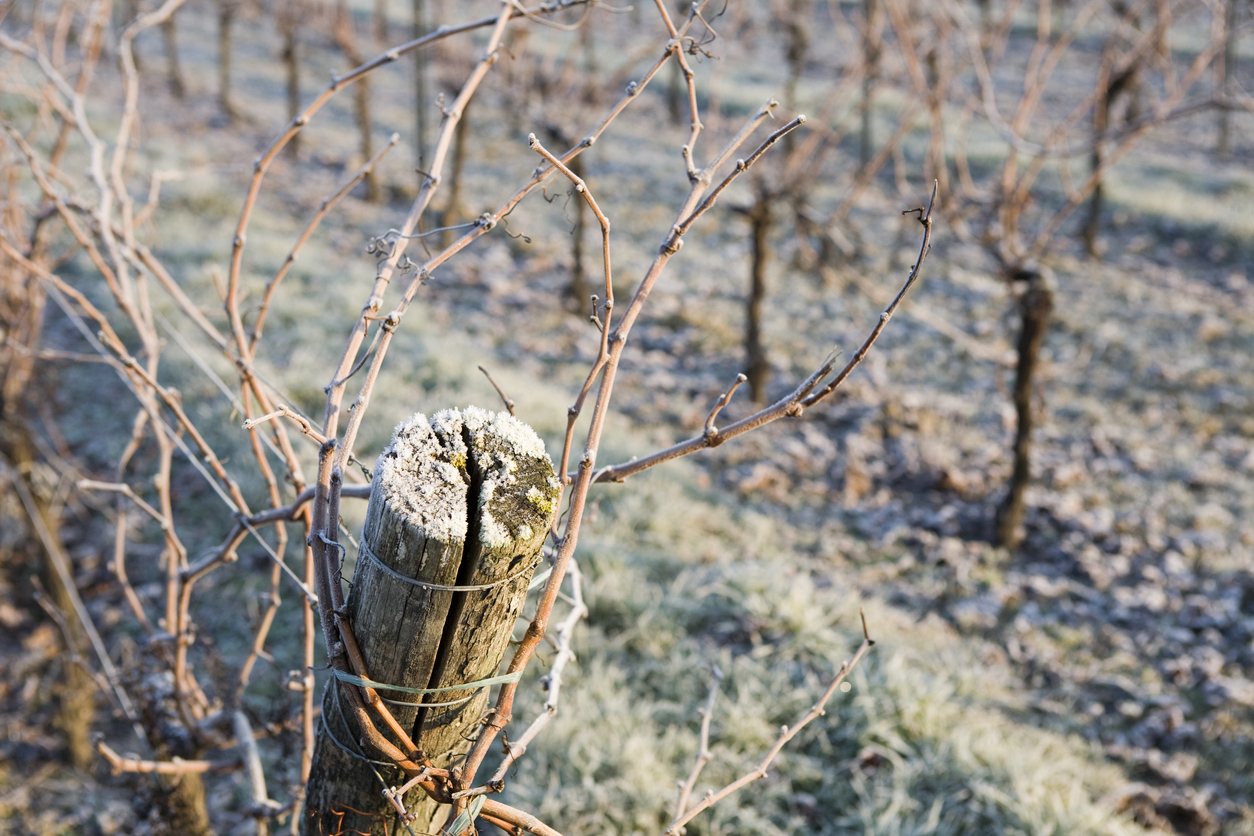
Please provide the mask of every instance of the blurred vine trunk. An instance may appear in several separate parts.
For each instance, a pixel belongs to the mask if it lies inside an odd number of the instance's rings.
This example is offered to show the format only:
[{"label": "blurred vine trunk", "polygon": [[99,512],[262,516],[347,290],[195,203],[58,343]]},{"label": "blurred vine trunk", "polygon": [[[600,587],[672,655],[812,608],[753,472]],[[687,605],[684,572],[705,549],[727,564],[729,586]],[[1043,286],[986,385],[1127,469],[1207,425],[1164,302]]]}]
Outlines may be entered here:
[{"label": "blurred vine trunk", "polygon": [[863,167],[869,164],[873,155],[873,104],[882,50],[882,19],[880,0],[864,0],[864,28],[862,41],[863,85],[861,108],[860,153],[860,162]]},{"label": "blurred vine trunk", "polygon": [[[1238,23],[1241,7],[1247,0],[1227,0],[1225,7],[1224,49],[1222,55],[1222,65],[1217,85],[1222,95],[1226,98],[1233,90],[1233,79],[1237,61]],[[1218,110],[1218,124],[1217,153],[1224,158],[1231,153],[1231,111],[1228,101],[1222,101]]]},{"label": "blurred vine trunk", "polygon": [[[1082,241],[1087,254],[1094,257],[1099,255],[1098,237],[1100,233],[1101,217],[1103,206],[1103,185],[1100,178],[1092,190],[1089,201],[1087,214],[1082,229]],[[1105,131],[1109,120],[1109,96],[1102,95],[1096,103],[1094,110],[1094,131],[1093,142],[1090,158],[1090,168],[1094,173],[1100,170],[1103,159],[1102,142],[1100,138]]]},{"label": "blurred vine trunk", "polygon": [[[572,197],[568,206],[574,213],[571,236],[572,240],[571,254],[572,262],[570,278],[565,291],[567,306],[578,312],[585,312],[592,291],[588,284],[584,256],[584,241],[588,209],[585,202],[580,195],[572,192]],[[575,143],[568,132],[556,124],[547,124],[545,129],[549,139],[564,150]],[[586,152],[568,162],[569,169],[578,177],[583,178],[585,173],[585,160],[587,156]]]},{"label": "blurred vine trunk", "polygon": [[[415,73],[414,77],[416,133],[415,139],[416,157],[415,164],[420,185],[425,178],[425,154],[427,138],[428,99],[427,90],[427,49],[414,50],[415,60]],[[425,0],[412,0],[412,38],[417,39],[426,34]]]},{"label": "blurred vine trunk", "polygon": [[[138,665],[128,672],[128,690],[138,698],[141,722],[158,760],[167,761],[178,759],[195,760],[203,755],[203,749],[188,730],[180,715],[169,661],[166,657],[170,647],[153,644],[143,651]],[[214,836],[209,817],[205,785],[201,773],[189,772],[153,775],[159,791],[153,800],[165,832],[182,836]]]},{"label": "blurred vine trunk", "polygon": [[[363,163],[373,157],[372,123],[370,102],[371,92],[370,76],[364,76],[354,84],[354,102],[359,131],[359,154]],[[351,69],[364,63],[364,58],[356,43],[355,29],[351,11],[346,0],[338,0],[334,36],[337,46],[348,61]],[[372,167],[366,174],[364,180],[366,201],[374,203],[380,199],[380,192],[377,175]]]},{"label": "blurred vine trunk", "polygon": [[[1102,168],[1104,161],[1104,144],[1106,136],[1117,121],[1127,121],[1135,117],[1136,105],[1142,58],[1135,55],[1127,59],[1119,57],[1120,41],[1124,39],[1117,28],[1108,39],[1103,55],[1094,107],[1092,148],[1090,158],[1091,172],[1098,177],[1090,196],[1087,215],[1081,233],[1083,243],[1089,256],[1101,256],[1099,240],[1104,199]],[[1135,12],[1117,4],[1121,23],[1134,28],[1140,28]],[[1115,119],[1115,108],[1122,100],[1127,106],[1126,120]]]},{"label": "blurred vine trunk", "polygon": [[387,0],[375,0],[374,9],[375,38],[380,46],[386,46],[389,36],[389,32],[387,6]]},{"label": "blurred vine trunk", "polygon": [[167,60],[168,83],[171,91],[175,98],[181,100],[185,97],[186,89],[181,70],[177,40],[176,14],[171,14],[169,18],[161,25]]},{"label": "blurred vine trunk", "polygon": [[[799,106],[797,99],[799,83],[804,70],[809,44],[810,13],[813,0],[788,0],[785,19],[786,57],[789,69],[785,84],[785,106],[793,112],[798,112]],[[790,133],[784,137],[785,157],[793,152],[795,140],[794,134]]]},{"label": "blurred vine trunk", "polygon": [[37,468],[44,463],[38,457],[30,417],[22,405],[9,403],[6,398],[3,416],[0,420],[0,451],[13,478],[23,481],[17,488],[29,521],[32,534],[31,545],[43,552],[44,576],[54,606],[64,615],[66,650],[59,657],[61,677],[54,693],[57,705],[56,726],[64,736],[67,761],[77,769],[89,769],[95,759],[90,733],[95,713],[95,683],[77,660],[83,659],[88,648],[87,636],[76,614],[74,598],[57,564],[68,570],[72,582],[72,563],[60,537],[60,507],[52,504],[33,478]]},{"label": "blurred vine trunk", "polygon": [[[462,213],[460,205],[468,141],[470,101],[464,107],[454,131],[453,153],[448,184],[448,198],[442,215],[441,226],[450,227],[456,224]],[[447,247],[452,239],[452,229],[446,231],[441,235],[442,246]]]},{"label": "blurred vine trunk", "polygon": [[232,27],[238,7],[237,0],[218,0],[218,27],[217,31],[218,41],[218,102],[223,115],[229,120],[235,120],[236,114],[231,98]]},{"label": "blurred vine trunk", "polygon": [[[947,66],[942,66],[939,54],[943,48],[943,43],[933,44],[926,54],[925,65],[930,91],[928,98],[929,122],[930,133],[928,151],[925,160],[925,182],[935,180],[942,200],[949,194],[949,175],[946,151],[944,117],[945,96],[949,85],[950,74]],[[946,38],[950,33],[944,33]]]},{"label": "blurred vine trunk", "polygon": [[585,104],[594,106],[600,103],[601,98],[599,88],[596,82],[599,71],[594,34],[590,19],[585,21],[580,31],[580,47],[582,52],[585,78],[586,82],[584,86],[583,96]]},{"label": "blurred vine trunk", "polygon": [[[294,120],[300,113],[299,40],[299,25],[301,9],[299,0],[282,0],[277,12],[277,23],[282,40],[281,60],[285,66],[288,110],[289,119]],[[285,150],[288,156],[295,158],[299,155],[299,141],[302,133],[297,132],[290,140]]]},{"label": "blurred vine trunk", "polygon": [[1032,395],[1034,378],[1039,366],[1040,353],[1048,327],[1053,305],[1052,278],[1045,268],[1019,268],[1012,278],[1014,283],[1027,283],[1019,301],[1020,331],[1017,347],[1018,354],[1013,398],[1017,422],[1013,451],[1013,468],[1008,493],[997,511],[995,538],[997,544],[1013,550],[1022,539],[1021,528],[1025,515],[1025,494],[1030,478],[1032,433],[1034,428]]},{"label": "blurred vine trunk", "polygon": [[772,206],[775,196],[767,187],[763,177],[757,177],[755,185],[755,201],[744,213],[750,225],[752,248],[750,279],[750,292],[747,300],[745,345],[746,359],[746,372],[751,398],[756,403],[765,403],[770,368],[767,352],[762,339],[762,311],[766,294],[766,270],[770,255],[769,248],[769,237],[774,221]]},{"label": "blurred vine trunk", "polygon": [[[590,291],[586,278],[583,251],[587,212],[589,211],[584,200],[578,195],[574,196],[575,215],[572,236],[572,264],[571,277],[567,289],[567,297],[572,300],[577,308],[582,305],[585,300],[590,298]],[[580,155],[572,160],[569,166],[574,174],[580,178],[584,178],[584,165],[585,155]]]},{"label": "blurred vine trunk", "polygon": [[677,62],[672,62],[666,95],[668,112],[673,124],[679,125],[683,123],[681,86],[682,88],[682,70]]},{"label": "blurred vine trunk", "polygon": [[[65,615],[65,639],[70,645],[61,656],[62,676],[55,694],[57,702],[56,723],[65,738],[67,761],[78,769],[88,769],[94,757],[89,732],[94,715],[95,689],[92,679],[74,659],[81,659],[87,647],[87,637],[76,613],[73,596],[65,582],[72,582],[72,565],[60,538],[60,506],[51,502],[37,481],[37,472],[44,463],[38,449],[30,406],[33,398],[47,397],[47,393],[33,391],[35,359],[41,342],[47,294],[42,282],[0,253],[0,324],[6,337],[0,345],[3,379],[0,385],[0,455],[9,478],[21,482],[14,485],[29,522],[28,535],[31,551],[41,551],[44,558],[44,576],[55,606]],[[4,219],[7,232],[16,236],[31,228],[30,221],[13,201]],[[38,264],[47,264],[40,224],[34,223],[35,232],[27,242],[27,257]],[[17,184],[9,182],[10,195]]]},{"label": "blurred vine trunk", "polygon": [[1058,32],[1063,31],[1066,21],[1066,12],[1068,4],[1071,0],[1052,0],[1050,10],[1053,21],[1053,31]]}]

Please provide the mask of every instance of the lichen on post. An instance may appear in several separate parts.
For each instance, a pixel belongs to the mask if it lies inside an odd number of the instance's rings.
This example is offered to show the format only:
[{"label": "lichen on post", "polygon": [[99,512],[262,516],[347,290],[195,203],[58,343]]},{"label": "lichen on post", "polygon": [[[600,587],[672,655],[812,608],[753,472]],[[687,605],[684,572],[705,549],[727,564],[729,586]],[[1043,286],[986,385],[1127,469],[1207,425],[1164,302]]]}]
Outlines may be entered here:
[{"label": "lichen on post", "polygon": [[[379,692],[422,753],[438,767],[453,767],[472,742],[486,705],[486,687],[455,688],[494,676],[500,664],[555,512],[560,486],[542,442],[531,428],[509,415],[471,407],[437,413],[429,420],[419,413],[398,427],[376,464],[366,521],[346,607],[371,680],[407,688],[452,690],[423,695],[380,688]],[[375,759],[377,755],[364,749],[338,688],[355,687],[332,681],[326,690],[303,832],[384,832],[384,822],[396,816],[381,793],[380,777],[391,786],[403,782],[396,770],[367,764],[335,743]],[[408,796],[405,805],[418,815],[411,825],[418,831],[436,832],[443,813],[418,790]],[[395,821],[386,823],[388,833],[396,832]]]}]

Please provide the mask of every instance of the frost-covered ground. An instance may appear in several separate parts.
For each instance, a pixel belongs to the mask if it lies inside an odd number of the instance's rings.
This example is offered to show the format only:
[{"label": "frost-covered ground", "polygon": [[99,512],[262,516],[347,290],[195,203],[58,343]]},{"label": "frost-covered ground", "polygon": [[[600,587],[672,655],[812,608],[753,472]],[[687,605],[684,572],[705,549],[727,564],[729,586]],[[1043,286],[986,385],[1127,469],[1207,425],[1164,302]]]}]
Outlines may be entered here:
[{"label": "frost-covered ground", "polygon": [[[1200,120],[1156,139],[1114,176],[1104,261],[1082,260],[1065,241],[1047,261],[1057,277],[1025,545],[1014,555],[989,545],[990,520],[1008,474],[1013,370],[1001,362],[1015,339],[1011,297],[983,249],[941,210],[924,277],[869,359],[828,404],[682,462],[597,491],[579,556],[591,612],[577,639],[557,719],[520,763],[508,794],[566,834],[660,832],[696,749],[697,714],[715,664],[724,672],[702,792],[752,768],[779,730],[804,712],[858,642],[860,606],[879,642],[852,682],[761,782],[689,826],[697,833],[1138,833],[1143,827],[1199,834],[1254,831],[1254,573],[1254,283],[1254,149],[1241,133],[1233,162],[1215,162],[1200,138],[1212,123]],[[595,328],[563,307],[573,210],[559,182],[551,204],[534,197],[431,281],[400,331],[357,450],[367,464],[409,413],[499,401],[474,366],[485,364],[556,453],[566,409],[598,345]],[[737,186],[694,232],[658,287],[627,351],[602,464],[644,454],[700,431],[707,410],[743,366],[741,339],[748,260],[746,224],[728,208],[750,197]],[[173,103],[153,78],[144,141],[163,167],[202,167],[167,188],[158,247],[196,298],[212,313],[249,161],[283,122],[273,44],[242,35],[241,127],[221,125],[212,103],[208,17],[191,8],[185,23],[185,66],[199,68],[188,103]],[[924,200],[925,188],[911,172],[918,194],[902,198],[888,174],[860,202],[849,223],[858,251],[817,272],[782,229],[776,237],[764,331],[772,363],[771,394],[783,394],[835,349],[852,352],[914,260],[919,225],[899,212]],[[46,726],[55,634],[18,611],[3,624],[18,640],[6,654],[0,808],[14,832],[135,831],[126,781],[45,768],[57,745]],[[364,242],[401,221],[405,201],[375,207],[349,199],[300,260],[268,328],[268,371],[306,411],[320,415],[321,389],[374,270]],[[586,154],[587,180],[612,222],[620,308],[669,225],[686,185],[678,150],[688,130],[672,123],[659,90]],[[301,161],[277,163],[249,239],[248,264],[257,294],[318,202],[353,163],[350,101],[343,97],[310,129]],[[470,217],[502,200],[536,165],[523,137],[541,124],[536,103],[524,108],[493,80],[476,106],[462,205]],[[698,158],[716,148],[783,72],[738,77],[727,60],[700,68],[722,101],[698,147]],[[88,468],[107,468],[116,443],[71,419],[109,384],[94,374],[66,368],[57,377],[67,442]],[[252,614],[266,566],[249,558],[208,592],[197,619],[225,656],[241,629],[215,611],[226,600]],[[96,615],[117,620],[118,601],[102,568],[108,546],[87,511],[66,528]],[[169,348],[169,372],[229,445],[237,418],[176,347]],[[375,84],[379,135],[409,128],[405,71],[394,67]],[[216,782],[213,799],[225,829],[249,831],[229,777]],[[410,150],[398,148],[383,170],[400,198],[412,184]],[[578,136],[605,104],[562,109],[555,118]],[[249,708],[278,720],[292,699],[262,687]],[[271,794],[279,795],[295,768],[274,749]],[[343,63],[322,49],[306,57],[313,78]],[[81,352],[68,327],[54,321],[50,342]],[[534,682],[516,716],[525,721],[544,699]],[[25,574],[7,569],[8,596],[24,601]],[[720,420],[749,414],[743,389]],[[274,653],[298,656],[280,628]],[[155,37],[145,66],[161,66]]]}]

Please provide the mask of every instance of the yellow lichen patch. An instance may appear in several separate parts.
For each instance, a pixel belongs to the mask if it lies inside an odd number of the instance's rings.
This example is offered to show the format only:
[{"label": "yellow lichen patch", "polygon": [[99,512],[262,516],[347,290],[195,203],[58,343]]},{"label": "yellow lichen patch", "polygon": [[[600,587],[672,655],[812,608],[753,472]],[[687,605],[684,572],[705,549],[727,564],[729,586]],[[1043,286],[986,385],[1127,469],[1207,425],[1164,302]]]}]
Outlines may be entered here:
[{"label": "yellow lichen patch", "polygon": [[528,491],[526,495],[527,499],[539,510],[547,516],[553,513],[555,506],[554,499],[533,486]]}]

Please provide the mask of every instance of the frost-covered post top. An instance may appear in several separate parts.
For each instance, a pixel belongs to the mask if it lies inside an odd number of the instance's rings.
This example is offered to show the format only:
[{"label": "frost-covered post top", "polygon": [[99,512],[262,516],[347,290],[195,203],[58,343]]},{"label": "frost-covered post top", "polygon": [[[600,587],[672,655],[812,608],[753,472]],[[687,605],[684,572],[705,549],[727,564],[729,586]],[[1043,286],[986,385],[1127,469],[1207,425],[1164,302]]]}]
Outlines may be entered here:
[{"label": "frost-covered post top", "polygon": [[428,537],[442,542],[476,540],[483,548],[498,549],[512,542],[522,545],[544,535],[552,521],[560,486],[543,442],[529,426],[505,412],[496,413],[473,406],[462,409],[445,409],[428,418],[419,412],[396,427],[391,444],[381,454],[375,468],[373,493],[396,514]]}]

